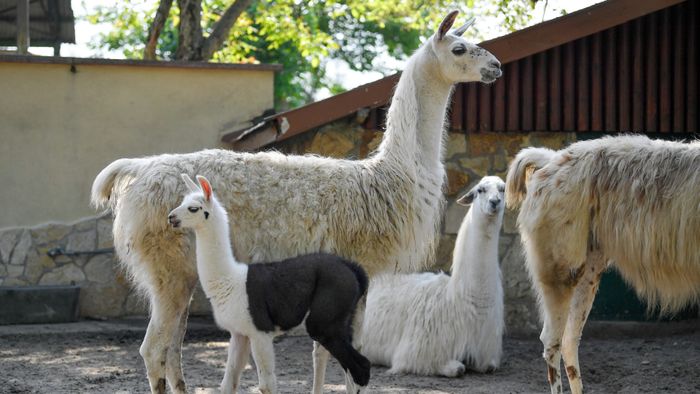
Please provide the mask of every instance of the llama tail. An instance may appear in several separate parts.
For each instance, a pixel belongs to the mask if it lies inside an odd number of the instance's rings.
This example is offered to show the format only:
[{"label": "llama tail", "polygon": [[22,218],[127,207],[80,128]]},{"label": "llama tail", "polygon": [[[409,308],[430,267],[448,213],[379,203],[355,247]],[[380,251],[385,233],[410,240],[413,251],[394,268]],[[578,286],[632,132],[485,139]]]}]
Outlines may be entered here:
[{"label": "llama tail", "polygon": [[135,174],[144,159],[118,159],[107,166],[99,173],[92,184],[91,195],[91,204],[97,209],[104,207],[111,198],[115,184],[125,175]]},{"label": "llama tail", "polygon": [[365,294],[368,288],[369,280],[367,274],[363,268],[358,264],[350,261],[344,260],[345,265],[352,270],[354,274],[357,279],[359,286],[360,286],[361,294]]},{"label": "llama tail", "polygon": [[527,181],[533,172],[547,164],[556,152],[547,148],[531,147],[520,151],[510,165],[507,173],[506,182],[506,205],[510,208],[517,208],[523,201],[527,193],[526,186]]}]

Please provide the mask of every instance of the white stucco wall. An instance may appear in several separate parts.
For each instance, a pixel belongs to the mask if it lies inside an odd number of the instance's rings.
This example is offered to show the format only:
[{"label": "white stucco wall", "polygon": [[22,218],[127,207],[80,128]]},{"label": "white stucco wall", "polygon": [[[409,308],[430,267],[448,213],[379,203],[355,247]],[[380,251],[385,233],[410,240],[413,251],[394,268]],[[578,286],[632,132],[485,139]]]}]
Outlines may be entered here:
[{"label": "white stucco wall", "polygon": [[174,152],[187,152],[221,145],[219,138],[221,132],[228,131],[273,107],[273,86],[274,70],[270,67],[175,67],[150,64],[136,65],[131,62],[102,64],[92,61],[72,65],[16,61],[0,58],[0,208],[0,228],[35,225],[46,222],[66,222],[96,214],[89,205],[89,192],[94,177],[105,165],[118,158]]}]

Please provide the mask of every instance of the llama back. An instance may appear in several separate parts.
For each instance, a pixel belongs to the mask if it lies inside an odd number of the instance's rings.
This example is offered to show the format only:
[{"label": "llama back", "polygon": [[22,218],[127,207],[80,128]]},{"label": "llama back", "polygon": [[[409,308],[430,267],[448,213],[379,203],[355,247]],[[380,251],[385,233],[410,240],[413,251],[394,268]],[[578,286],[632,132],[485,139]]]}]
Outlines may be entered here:
[{"label": "llama back", "polygon": [[[404,266],[418,266],[426,261],[430,251],[423,243],[413,242],[418,238],[436,238],[416,234],[413,217],[415,210],[410,199],[412,183],[406,173],[393,170],[390,176],[382,173],[384,167],[371,168],[376,163],[364,161],[335,160],[314,156],[287,156],[274,152],[252,154],[218,150],[207,150],[189,154],[156,156],[148,158],[118,160],[103,171],[93,184],[93,201],[102,205],[108,197],[115,214],[115,243],[121,243],[117,253],[124,259],[131,248],[142,249],[139,244],[157,244],[159,238],[184,245],[183,233],[171,230],[164,219],[169,211],[178,205],[185,190],[180,179],[180,173],[201,174],[217,185],[217,196],[229,213],[237,258],[242,261],[253,262],[278,260],[296,255],[321,251],[335,253],[354,261],[359,261],[370,276],[377,272]],[[403,260],[405,254],[413,254],[409,260]]]},{"label": "llama back", "polygon": [[607,258],[613,261],[623,276],[650,305],[659,305],[664,312],[676,311],[691,302],[697,302],[700,294],[700,205],[697,198],[700,194],[700,144],[686,144],[664,141],[654,141],[642,136],[625,136],[578,142],[561,151],[552,163],[533,174],[532,187],[521,210],[519,221],[531,231],[546,223],[554,224],[560,244],[556,249],[563,254],[557,257],[569,262],[574,266],[583,262],[590,244],[599,247]]}]

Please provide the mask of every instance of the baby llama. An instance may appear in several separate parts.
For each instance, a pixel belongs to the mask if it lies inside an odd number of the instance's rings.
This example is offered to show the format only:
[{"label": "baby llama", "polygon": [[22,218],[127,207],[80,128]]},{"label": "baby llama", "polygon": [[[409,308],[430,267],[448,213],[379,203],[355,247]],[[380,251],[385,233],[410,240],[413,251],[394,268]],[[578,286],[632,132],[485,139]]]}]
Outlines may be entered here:
[{"label": "baby llama", "polygon": [[375,364],[391,366],[390,373],[409,373],[455,377],[465,372],[465,362],[469,368],[483,372],[499,367],[502,352],[503,316],[503,292],[498,257],[498,243],[504,208],[504,183],[499,177],[487,176],[457,202],[463,205],[471,204],[458,232],[454,253],[451,275],[443,273],[430,273],[383,275],[372,281],[368,295],[364,323],[361,333],[360,350]]},{"label": "baby llama", "polygon": [[196,236],[196,267],[203,288],[212,305],[215,319],[219,326],[228,330],[238,344],[228,356],[222,392],[235,393],[238,387],[240,375],[248,359],[248,354],[251,349],[258,373],[260,391],[264,394],[277,392],[274,364],[273,338],[305,321],[309,336],[328,350],[339,362],[345,371],[348,392],[358,393],[368,383],[370,375],[370,362],[352,347],[351,322],[359,301],[367,289],[368,278],[361,266],[342,258],[327,254],[310,254],[271,263],[248,265],[236,261],[230,243],[228,217],[226,211],[217,200],[207,179],[197,175],[201,190],[186,174],[181,175],[190,192],[179,206],[168,215],[168,222],[175,228],[192,228]]}]

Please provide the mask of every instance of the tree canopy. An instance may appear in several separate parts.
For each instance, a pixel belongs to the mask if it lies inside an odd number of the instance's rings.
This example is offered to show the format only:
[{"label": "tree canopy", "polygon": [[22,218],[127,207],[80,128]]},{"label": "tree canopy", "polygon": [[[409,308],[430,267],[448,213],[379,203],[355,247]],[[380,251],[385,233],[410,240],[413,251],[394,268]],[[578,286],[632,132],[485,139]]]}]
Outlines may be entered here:
[{"label": "tree canopy", "polygon": [[532,0],[489,0],[479,6],[472,0],[466,2],[409,0],[397,1],[369,0],[177,0],[176,8],[171,0],[153,0],[144,4],[143,0],[123,0],[112,5],[99,7],[87,18],[91,23],[111,23],[111,30],[101,35],[92,43],[92,47],[121,51],[125,57],[137,59],[188,60],[247,63],[278,63],[284,67],[275,80],[276,104],[280,109],[298,106],[312,100],[314,93],[325,87],[333,94],[344,90],[341,82],[328,77],[326,67],[331,59],[344,61],[351,70],[362,71],[374,70],[387,74],[396,71],[383,65],[381,59],[406,59],[437,26],[447,10],[459,9],[464,18],[475,15],[500,18],[503,28],[514,30],[527,24],[531,18]]}]

